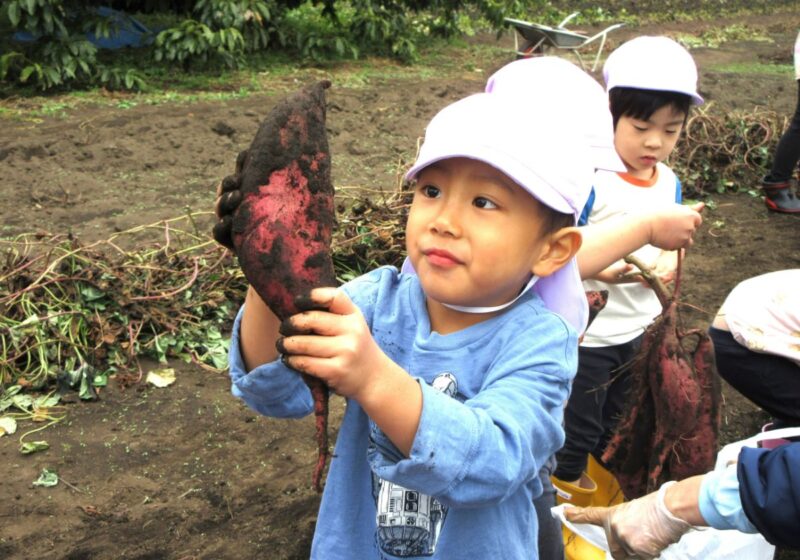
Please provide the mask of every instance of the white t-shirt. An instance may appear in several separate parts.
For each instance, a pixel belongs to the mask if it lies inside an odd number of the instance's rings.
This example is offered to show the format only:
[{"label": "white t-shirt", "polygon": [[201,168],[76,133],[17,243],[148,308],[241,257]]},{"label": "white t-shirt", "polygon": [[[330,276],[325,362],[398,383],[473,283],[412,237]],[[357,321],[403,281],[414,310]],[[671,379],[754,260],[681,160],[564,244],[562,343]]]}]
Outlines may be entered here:
[{"label": "white t-shirt", "polygon": [[[638,214],[650,208],[664,208],[680,201],[680,184],[671,169],[662,163],[658,163],[654,177],[648,181],[637,180],[628,175],[605,171],[595,173],[593,199],[586,223],[593,224],[616,219],[627,214]],[[641,334],[644,330],[662,310],[660,302],[652,289],[639,283],[609,284],[595,280],[587,280],[583,283],[586,290],[609,290],[608,302],[586,331],[580,346],[599,347],[623,344]],[[645,264],[652,266],[661,253],[661,249],[646,244],[632,254]]]},{"label": "white t-shirt", "polygon": [[800,365],[800,269],[790,269],[765,274],[742,281],[732,290],[721,307],[719,314],[723,316],[735,340],[752,351],[782,356]]}]

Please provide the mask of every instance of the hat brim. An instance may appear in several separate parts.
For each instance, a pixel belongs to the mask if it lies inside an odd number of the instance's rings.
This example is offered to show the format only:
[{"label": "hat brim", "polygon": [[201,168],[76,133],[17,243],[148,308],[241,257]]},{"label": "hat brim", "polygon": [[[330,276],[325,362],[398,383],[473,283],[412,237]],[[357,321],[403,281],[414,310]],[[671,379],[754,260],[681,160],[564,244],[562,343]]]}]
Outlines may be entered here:
[{"label": "hat brim", "polygon": [[416,162],[407,172],[405,176],[406,180],[413,180],[425,168],[435,163],[446,159],[462,157],[483,162],[503,172],[524,190],[533,196],[543,204],[559,212],[571,215],[576,215],[576,211],[548,181],[533,169],[531,165],[520,161],[503,150],[499,150],[487,144],[477,144],[471,140],[460,144],[452,139],[443,145],[435,146],[429,142],[425,144]]}]

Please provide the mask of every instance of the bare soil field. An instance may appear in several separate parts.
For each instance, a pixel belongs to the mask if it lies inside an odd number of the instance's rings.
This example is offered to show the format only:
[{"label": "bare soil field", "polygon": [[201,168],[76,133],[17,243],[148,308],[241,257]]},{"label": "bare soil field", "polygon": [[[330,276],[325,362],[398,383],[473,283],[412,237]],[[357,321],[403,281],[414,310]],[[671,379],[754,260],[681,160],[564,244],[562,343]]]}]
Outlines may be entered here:
[{"label": "bare soil field", "polygon": [[[67,418],[41,435],[51,443],[49,451],[21,456],[16,436],[0,438],[0,559],[105,559],[307,559],[319,498],[310,485],[316,456],[313,420],[289,421],[261,417],[231,396],[227,375],[176,362],[177,382],[166,389],[110,382],[97,402],[69,405]],[[410,162],[427,121],[443,106],[469,93],[480,91],[491,72],[513,57],[511,34],[498,39],[506,56],[497,55],[456,75],[374,79],[355,85],[338,84],[336,70],[302,69],[274,80],[274,88],[266,93],[228,101],[117,107],[87,105],[49,118],[0,120],[0,182],[1,236],[41,230],[56,233],[72,232],[83,240],[97,240],[131,227],[213,207],[215,182],[232,171],[237,152],[248,146],[258,124],[281,94],[322,77],[331,77],[328,118],[335,185],[339,188],[394,189],[401,166]],[[702,229],[684,264],[685,321],[705,327],[729,290],[740,280],[766,272],[800,266],[800,218],[768,213],[761,199],[742,193],[713,195]],[[790,63],[791,46],[800,24],[800,11],[732,21],[753,26],[769,37],[770,41],[737,41],[693,50],[701,72],[701,93],[721,111],[750,110],[759,105],[789,117],[794,108],[796,87],[789,75],[737,73],[715,70],[721,64]],[[722,433],[724,443],[755,433],[767,416],[726,386]],[[623,28],[611,37],[611,46],[638,34],[689,33],[726,21]],[[57,471],[63,482],[49,489],[31,485],[44,467]],[[343,401],[334,397],[331,411],[334,428],[342,415]],[[3,100],[23,107],[32,100]],[[496,44],[494,36],[471,39]],[[798,557],[780,550],[778,558]]]}]

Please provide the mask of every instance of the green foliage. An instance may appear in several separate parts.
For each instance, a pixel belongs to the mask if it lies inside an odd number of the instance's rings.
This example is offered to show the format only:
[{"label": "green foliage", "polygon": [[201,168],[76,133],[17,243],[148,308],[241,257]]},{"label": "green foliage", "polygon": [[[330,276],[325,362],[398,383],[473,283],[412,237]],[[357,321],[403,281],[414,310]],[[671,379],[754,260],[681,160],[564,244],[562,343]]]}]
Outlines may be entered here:
[{"label": "green foliage", "polygon": [[[162,67],[179,65],[185,70],[242,66],[248,54],[279,50],[305,60],[319,61],[358,57],[365,53],[408,61],[418,59],[418,46],[434,38],[447,38],[472,33],[475,20],[499,30],[504,16],[535,8],[540,12],[548,3],[543,0],[535,0],[533,5],[516,0],[360,0],[130,0],[110,3],[156,24],[157,33],[153,45],[139,49],[140,55],[134,58],[122,51],[100,52],[86,36],[108,37],[114,35],[116,22],[101,16],[96,9],[109,2],[101,0],[0,0],[0,45],[4,54],[0,56],[0,81],[47,90],[101,85],[109,89],[137,90],[146,87],[146,76]],[[35,40],[15,43],[9,39],[17,32],[26,32]]]},{"label": "green foliage", "polygon": [[145,78],[141,73],[134,69],[124,69],[117,67],[104,67],[99,70],[98,81],[108,90],[122,90],[137,91],[143,89],[145,85]]},{"label": "green foliage", "polygon": [[[135,89],[141,87],[142,81],[141,77],[114,66],[108,67],[98,60],[98,49],[85,37],[87,32],[99,37],[107,37],[112,33],[113,25],[109,20],[99,17],[90,3],[61,0],[6,0],[0,6],[4,53],[0,59],[0,80],[8,81],[23,85],[30,85],[42,90],[98,84]],[[16,32],[28,33],[31,41],[10,43],[9,38]]]},{"label": "green foliage", "polygon": [[203,23],[195,20],[185,20],[179,25],[161,32],[156,38],[154,56],[156,61],[177,62],[188,68],[192,62],[206,64],[210,62],[220,61],[228,67],[236,66],[241,60],[241,56],[244,50],[244,38],[236,28],[229,28],[214,30]]},{"label": "green foliage", "polygon": [[271,1],[257,0],[196,0],[192,11],[197,19],[188,19],[159,33],[155,42],[154,57],[156,61],[180,62],[185,68],[198,64],[203,65],[219,63],[229,67],[242,65],[244,53],[266,49],[270,42],[270,33],[273,14],[278,9]]}]

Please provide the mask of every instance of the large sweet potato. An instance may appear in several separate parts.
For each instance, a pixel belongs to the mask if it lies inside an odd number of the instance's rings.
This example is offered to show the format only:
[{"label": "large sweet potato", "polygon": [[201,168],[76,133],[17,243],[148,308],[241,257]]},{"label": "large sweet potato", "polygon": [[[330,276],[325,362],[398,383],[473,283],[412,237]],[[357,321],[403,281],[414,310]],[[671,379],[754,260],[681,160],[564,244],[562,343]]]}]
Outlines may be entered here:
[{"label": "large sweet potato", "polygon": [[[313,287],[336,286],[330,247],[333,229],[335,225],[334,192],[330,176],[330,157],[325,126],[326,114],[324,90],[330,86],[330,82],[323,81],[300,91],[278,103],[261,124],[248,150],[238,156],[236,180],[242,199],[233,216],[231,238],[242,269],[248,281],[269,307],[282,320],[300,311],[295,302],[297,297],[307,294]],[[320,491],[322,475],[329,455],[327,433],[328,389],[320,380],[309,376],[303,376],[314,397],[319,456],[314,475],[314,486]]]}]

